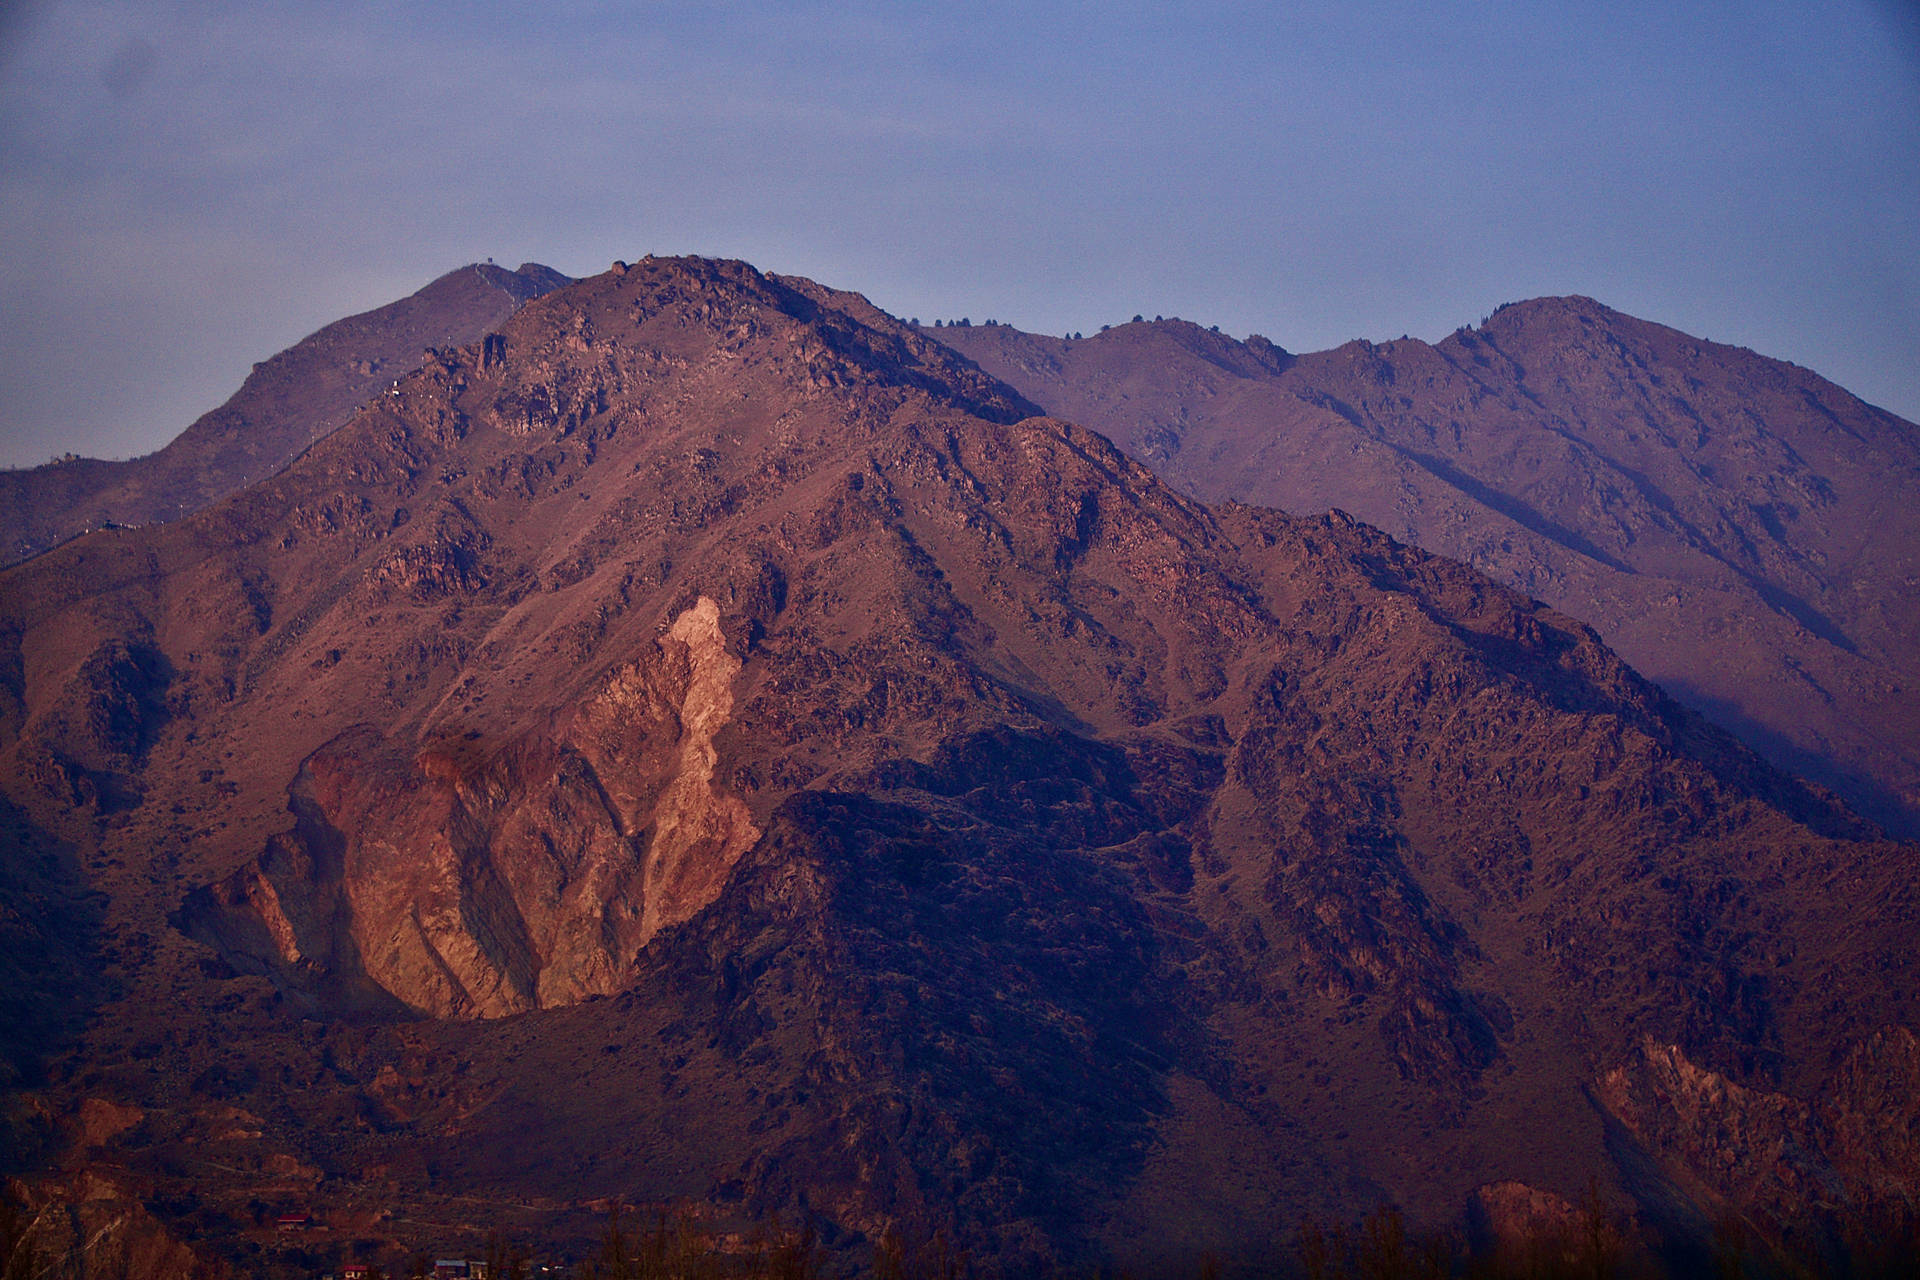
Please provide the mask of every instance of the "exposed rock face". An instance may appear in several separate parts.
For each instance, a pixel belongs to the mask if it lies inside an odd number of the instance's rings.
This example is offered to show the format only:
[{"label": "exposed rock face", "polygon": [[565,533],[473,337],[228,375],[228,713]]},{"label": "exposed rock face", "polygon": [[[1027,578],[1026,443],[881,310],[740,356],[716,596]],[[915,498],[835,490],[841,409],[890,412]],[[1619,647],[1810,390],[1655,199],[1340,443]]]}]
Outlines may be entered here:
[{"label": "exposed rock face", "polygon": [[1469,1198],[1467,1221],[1481,1254],[1495,1258],[1517,1274],[1609,1274],[1606,1263],[1617,1263],[1626,1251],[1626,1241],[1599,1204],[1577,1205],[1560,1196],[1520,1182],[1504,1181],[1476,1188]]},{"label": "exposed rock face", "polygon": [[712,901],[742,852],[761,836],[740,797],[720,794],[715,787],[716,735],[728,724],[733,707],[732,684],[741,669],[741,660],[727,652],[715,601],[702,595],[695,606],[680,614],[668,636],[686,648],[687,681],[678,711],[680,734],[674,774],[663,789],[652,813],[652,837],[648,845],[642,940],[652,937],[660,928],[685,920]]},{"label": "exposed rock face", "polygon": [[1182,321],[1124,325],[1079,342],[1026,334],[1002,325],[940,330],[938,336],[1052,412],[1102,430],[1184,490],[1208,499],[1239,498],[1304,513],[1343,508],[1411,543],[1459,559],[1594,626],[1628,661],[1780,765],[1837,790],[1867,816],[1911,838],[1920,832],[1920,432],[1800,368],[1626,316],[1581,297],[1517,302],[1433,345],[1410,339],[1291,356],[1256,336],[1243,344]]},{"label": "exposed rock face", "polygon": [[[1601,1076],[1595,1097],[1670,1186],[1680,1190],[1683,1211],[1744,1220],[1762,1238],[1786,1238],[1813,1255],[1855,1226],[1860,1205],[1882,1203],[1895,1186],[1903,1198],[1910,1193],[1916,1117],[1920,1112],[1920,1042],[1908,1028],[1879,1031],[1854,1047],[1818,1097],[1802,1098],[1745,1087],[1719,1073],[1698,1067],[1676,1046],[1647,1041],[1630,1059]],[[1872,1079],[1869,1098],[1857,1093],[1864,1079]],[[1673,1201],[1662,1199],[1656,1206],[1672,1213]]]},{"label": "exposed rock face", "polygon": [[470,344],[505,320],[522,303],[567,283],[567,277],[536,263],[511,271],[488,264],[467,266],[441,277],[406,299],[332,324],[256,366],[236,395],[156,453],[123,462],[81,459],[0,474],[0,565],[17,562],[84,531],[113,524],[138,525],[178,519],[275,472],[377,393],[420,366],[423,347]]},{"label": "exposed rock face", "polygon": [[[1398,1202],[1419,1225],[1454,1219],[1475,1188],[1510,1180],[1572,1203],[1594,1184],[1610,1208],[1671,1193],[1663,1103],[1590,1100],[1649,1040],[1758,1097],[1848,1099],[1847,1160],[1879,1172],[1848,1184],[1833,1213],[1863,1212],[1920,1188],[1911,1150],[1866,1131],[1908,1105],[1899,1028],[1914,1025],[1915,847],[1893,844],[1664,696],[1571,619],[1354,520],[1188,500],[1094,432],[1047,416],[946,348],[851,296],[732,263],[652,259],[529,302],[488,343],[442,353],[273,479],[174,526],[87,535],[0,577],[0,672],[13,671],[0,778],[20,815],[72,849],[101,900],[99,1003],[48,1080],[53,1111],[96,1097],[147,1115],[101,1148],[168,1195],[193,1187],[181,1231],[227,1241],[253,1182],[178,1170],[182,1144],[289,1188],[413,1248],[412,1220],[506,1226],[554,1242],[591,1236],[580,1202],[697,1203],[718,1214],[819,1213],[851,1261],[885,1229],[959,1239],[986,1268],[1014,1274],[1110,1259],[1268,1256],[1275,1224]],[[1679,1197],[1768,1195],[1764,1175]],[[1836,1067],[1835,1046],[1879,1045]]]},{"label": "exposed rock face", "polygon": [[462,740],[406,756],[368,729],[350,731],[307,758],[290,793],[295,830],[273,837],[261,858],[190,898],[181,923],[241,968],[272,973],[316,1003],[379,1007],[382,995],[433,1016],[498,1016],[612,993],[626,985],[638,950],[661,928],[684,920],[711,902],[740,854],[760,836],[740,798],[716,791],[714,735],[728,722],[740,660],[727,652],[716,603],[704,596],[675,620],[654,663],[629,665],[584,706],[578,726],[556,739],[530,735],[490,755]]},{"label": "exposed rock face", "polygon": [[86,1172],[36,1185],[20,1207],[19,1224],[28,1231],[26,1247],[10,1254],[9,1261],[25,1270],[30,1259],[37,1267],[27,1274],[77,1274],[121,1280],[168,1280],[183,1276],[224,1276],[232,1273],[224,1262],[199,1253],[173,1233],[141,1202],[141,1188],[123,1184],[110,1176]]}]

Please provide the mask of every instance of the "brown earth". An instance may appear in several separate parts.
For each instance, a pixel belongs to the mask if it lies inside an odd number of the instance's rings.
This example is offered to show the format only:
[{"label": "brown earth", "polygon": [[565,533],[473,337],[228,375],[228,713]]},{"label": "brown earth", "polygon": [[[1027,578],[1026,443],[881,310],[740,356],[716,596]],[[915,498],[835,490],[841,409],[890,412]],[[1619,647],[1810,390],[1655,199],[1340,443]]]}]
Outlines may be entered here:
[{"label": "brown earth", "polygon": [[567,283],[567,277],[535,263],[511,271],[488,264],[473,264],[442,276],[407,298],[334,323],[257,365],[234,395],[157,452],[126,461],[76,458],[21,470],[0,470],[0,565],[18,562],[84,531],[113,524],[138,525],[176,520],[279,470],[320,437],[345,422],[368,399],[420,366],[424,347],[470,345],[499,326],[521,303]]},{"label": "brown earth", "polygon": [[1641,321],[1577,296],[1515,303],[1435,344],[1408,339],[1295,356],[1256,336],[1243,343],[1179,320],[1123,325],[1078,342],[993,326],[942,328],[934,334],[1051,412],[1100,430],[1187,492],[1208,500],[1235,498],[1308,514],[1339,507],[1411,543],[1462,561],[1593,626],[1629,662],[1781,766],[1836,790],[1864,815],[1911,839],[1920,833],[1920,427],[1866,404],[1804,369]]},{"label": "brown earth", "polygon": [[[1613,1218],[1679,1257],[1729,1214],[1773,1240],[1822,1240],[1920,1191],[1912,1122],[1916,858],[1638,677],[1579,622],[1349,518],[1195,502],[1085,428],[1048,417],[944,347],[852,295],[722,262],[647,259],[528,302],[487,342],[441,353],[277,475],[181,522],[87,534],[0,576],[0,778],[8,806],[0,963],[27,979],[9,1055],[8,1166],[45,1197],[85,1175],[126,1190],[165,1230],[245,1269],[282,1274],[477,1242],[493,1226],[549,1252],[584,1248],[606,1202],[690,1208],[719,1224],[812,1214],[847,1262],[887,1231],[958,1240],[993,1273],[1116,1259],[1150,1269],[1269,1257],[1303,1212],[1346,1218],[1391,1201],[1424,1227],[1488,1206],[1577,1205],[1595,1187]],[[286,1208],[312,1209],[320,1227],[290,1240],[261,1225]]]}]

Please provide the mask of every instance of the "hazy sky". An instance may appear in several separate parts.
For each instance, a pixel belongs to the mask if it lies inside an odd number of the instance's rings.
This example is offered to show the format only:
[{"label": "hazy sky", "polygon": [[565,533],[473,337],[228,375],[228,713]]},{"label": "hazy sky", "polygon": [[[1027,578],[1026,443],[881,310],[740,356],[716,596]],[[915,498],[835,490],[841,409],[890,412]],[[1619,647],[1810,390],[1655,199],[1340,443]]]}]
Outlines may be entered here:
[{"label": "hazy sky", "polygon": [[468,260],[541,261],[575,275],[648,252],[728,255],[856,290],[901,316],[994,318],[1052,333],[1164,312],[1309,351],[1354,337],[1441,336],[1509,299],[1583,292],[1625,311],[1801,363],[1910,418],[1920,418],[1920,11],[1913,0],[1562,3],[1096,4],[365,4],[0,0],[0,463],[36,463],[62,450],[121,457],[155,448],[236,388],[249,366],[330,320],[392,300]]}]

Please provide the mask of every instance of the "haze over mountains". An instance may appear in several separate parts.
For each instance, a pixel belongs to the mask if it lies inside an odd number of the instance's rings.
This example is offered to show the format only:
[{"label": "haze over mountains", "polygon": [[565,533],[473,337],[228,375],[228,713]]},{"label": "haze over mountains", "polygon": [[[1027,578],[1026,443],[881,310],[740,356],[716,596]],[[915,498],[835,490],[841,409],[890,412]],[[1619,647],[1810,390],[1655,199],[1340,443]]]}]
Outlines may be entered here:
[{"label": "haze over mountains", "polygon": [[1232,497],[1303,513],[1340,507],[1406,541],[1455,558],[1590,623],[1637,668],[1786,767],[1836,789],[1864,814],[1910,837],[1920,832],[1920,430],[1802,369],[1623,315],[1585,298],[1548,298],[1510,305],[1435,345],[1409,339],[1293,356],[1256,337],[1245,344],[1178,320],[1123,325],[1078,342],[993,326],[943,328],[935,334],[1050,411],[1102,431],[1188,492],[1210,500]]},{"label": "haze over mountains", "polygon": [[87,529],[113,524],[141,525],[172,520],[201,509],[251,481],[270,477],[316,440],[345,421],[369,397],[419,366],[423,347],[470,344],[497,326],[523,302],[567,282],[567,277],[535,263],[510,271],[487,263],[451,271],[405,299],[327,326],[298,344],[258,364],[236,394],[155,453],[121,462],[82,458],[21,470],[0,470],[0,564],[17,562]]},{"label": "haze over mountains", "polygon": [[[1765,761],[1626,666],[1583,624],[1460,565],[1347,518],[1183,495],[1087,425],[1040,412],[1054,390],[988,376],[1027,352],[1045,370],[1043,339],[995,332],[975,363],[852,294],[698,258],[619,267],[528,301],[496,333],[433,354],[274,476],[194,516],[83,535],[0,575],[0,787],[4,787],[10,1168],[84,1227],[89,1213],[139,1215],[149,1238],[293,1275],[358,1250],[400,1256],[504,1225],[527,1240],[579,1246],[605,1201],[695,1207],[718,1223],[814,1214],[844,1261],[892,1228],[961,1241],[985,1270],[1268,1259],[1303,1211],[1347,1217],[1388,1201],[1421,1225],[1544,1205],[1550,1215],[1595,1186],[1622,1226],[1684,1264],[1723,1218],[1815,1250],[1920,1193],[1912,934],[1917,850]],[[1093,399],[1166,375],[1192,406],[1241,395],[1286,408],[1288,357],[1218,341],[1220,394],[1193,397],[1186,365],[1123,363]],[[1353,458],[1385,391],[1413,377],[1387,359],[1359,370],[1328,414]],[[1593,500],[1690,570],[1704,553],[1620,494]],[[1481,504],[1533,534],[1540,578],[1612,582],[1558,553],[1484,480]],[[309,1207],[323,1222],[298,1255],[249,1208]],[[1195,425],[1169,442],[1139,431],[1132,447],[1219,465]],[[1857,651],[1879,635],[1821,594],[1829,629]],[[1180,339],[1178,350],[1214,340],[1202,331],[1143,326],[1099,341]],[[1323,436],[1293,447],[1296,471],[1325,471],[1339,451]],[[1587,557],[1624,580],[1632,563],[1588,536]],[[1776,515],[1830,530],[1829,507]],[[1904,423],[1867,440],[1896,458]]]}]

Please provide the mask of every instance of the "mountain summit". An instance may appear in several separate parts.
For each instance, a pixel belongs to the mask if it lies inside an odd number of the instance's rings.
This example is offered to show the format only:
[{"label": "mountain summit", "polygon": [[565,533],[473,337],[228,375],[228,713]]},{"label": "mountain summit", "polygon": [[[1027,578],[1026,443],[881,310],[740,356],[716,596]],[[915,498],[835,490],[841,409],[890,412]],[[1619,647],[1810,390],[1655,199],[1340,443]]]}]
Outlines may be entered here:
[{"label": "mountain summit", "polygon": [[1911,975],[1916,859],[1637,677],[1580,623],[1353,519],[1202,502],[857,296],[725,261],[647,259],[538,297],[474,345],[442,350],[277,475],[174,525],[89,533],[0,576],[0,761],[11,916],[2,960],[67,996],[75,1018],[36,1005],[13,1052],[15,1161],[42,1194],[142,1201],[168,1231],[239,1259],[251,1201],[313,1212],[329,1241],[386,1241],[391,1257],[497,1226],[553,1249],[588,1238],[605,1203],[678,1207],[721,1227],[809,1214],[850,1260],[890,1236],[957,1241],[984,1271],[1268,1258],[1303,1211],[1346,1218],[1392,1202],[1423,1226],[1520,1200],[1566,1208],[1593,1185],[1614,1217],[1682,1259],[1728,1213],[1786,1239],[1836,1232],[1914,1194],[1920,1166],[1903,1141],[1920,1078]]}]

